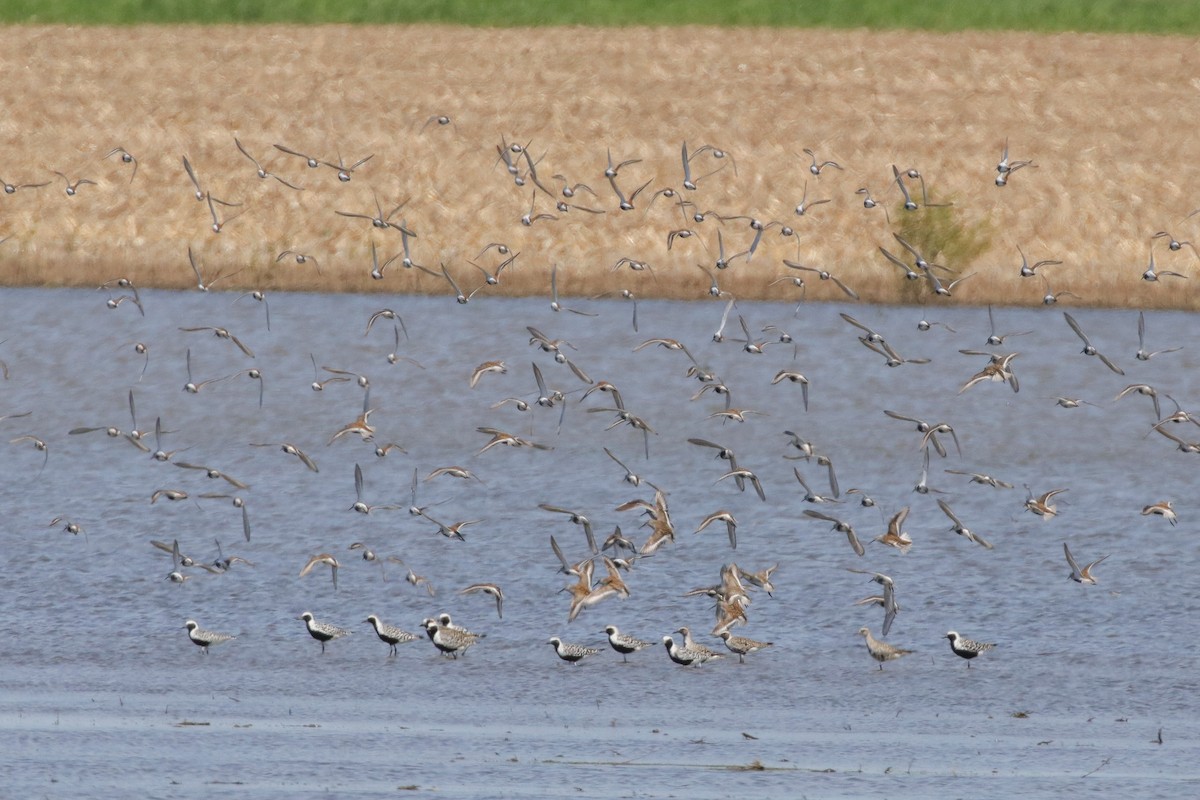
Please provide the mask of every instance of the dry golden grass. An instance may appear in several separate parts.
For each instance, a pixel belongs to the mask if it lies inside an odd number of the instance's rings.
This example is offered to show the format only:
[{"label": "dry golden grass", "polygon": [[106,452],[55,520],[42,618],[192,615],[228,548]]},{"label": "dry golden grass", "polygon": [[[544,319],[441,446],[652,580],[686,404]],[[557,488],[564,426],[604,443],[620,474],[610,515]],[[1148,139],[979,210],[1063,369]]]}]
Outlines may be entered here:
[{"label": "dry golden grass", "polygon": [[[385,257],[400,251],[399,234],[333,213],[374,211],[373,190],[385,207],[408,201],[401,215],[418,234],[413,258],[436,269],[444,261],[468,292],[481,277],[468,263],[487,242],[502,241],[523,253],[496,291],[514,294],[547,293],[550,264],[558,263],[561,292],[584,296],[628,287],[640,296],[705,297],[709,281],[695,265],[713,262],[717,222],[694,226],[700,235],[666,248],[667,231],[684,226],[678,209],[662,198],[645,210],[651,190],[680,184],[679,146],[717,145],[737,160],[687,194],[701,209],[781,221],[796,228],[796,239],[769,231],[751,264],[740,260],[719,275],[723,287],[741,297],[797,299],[796,287],[768,283],[784,273],[783,257],[826,267],[873,302],[923,298],[878,252],[898,225],[891,165],[920,168],[935,199],[953,199],[958,221],[988,232],[983,254],[949,267],[977,275],[954,290],[961,302],[1038,303],[1047,289],[1040,279],[1018,280],[1018,244],[1032,260],[1056,258],[1066,263],[1046,270],[1054,290],[1070,289],[1092,305],[1196,308],[1200,261],[1192,251],[1155,247],[1158,268],[1196,274],[1196,280],[1140,281],[1155,231],[1199,236],[1200,216],[1183,220],[1200,202],[1200,144],[1189,112],[1200,90],[1200,54],[1191,38],[681,29],[654,30],[266,27],[84,29],[9,27],[0,61],[0,176],[13,183],[54,180],[51,186],[0,197],[0,283],[91,286],[122,275],[142,286],[194,286],[186,251],[191,246],[208,276],[224,269],[228,288],[409,292],[447,292],[444,281],[393,265],[381,282],[369,279],[371,241]],[[523,227],[532,189],[518,189],[495,157],[500,138],[532,145],[544,183],[556,172],[595,187],[606,215],[573,212]],[[216,235],[180,164],[185,153],[213,195],[244,203],[241,215]],[[635,211],[620,213],[602,174],[607,146],[617,158],[643,158],[620,174],[625,191],[652,180]],[[330,160],[376,154],[348,183],[271,148],[276,141]],[[1015,158],[1036,161],[1001,190],[992,183],[1005,137]],[[232,142],[235,135],[271,170],[306,187],[303,193],[260,179]],[[742,250],[753,235],[743,220],[722,226],[727,250]],[[317,255],[322,273],[274,258],[287,247]],[[890,227],[881,207],[867,212],[853,191],[864,185],[893,208]],[[804,147],[847,168],[810,177]],[[98,181],[69,199],[53,170]],[[833,198],[801,218],[792,214],[807,179],[809,198]],[[134,182],[128,166],[103,156],[119,145],[141,159]],[[625,255],[651,263],[654,273],[609,272]],[[808,299],[840,298],[832,283],[808,280]],[[423,125],[432,114],[449,114],[455,126]],[[720,163],[705,153],[693,162],[698,172]],[[537,211],[554,210],[543,195]]]}]

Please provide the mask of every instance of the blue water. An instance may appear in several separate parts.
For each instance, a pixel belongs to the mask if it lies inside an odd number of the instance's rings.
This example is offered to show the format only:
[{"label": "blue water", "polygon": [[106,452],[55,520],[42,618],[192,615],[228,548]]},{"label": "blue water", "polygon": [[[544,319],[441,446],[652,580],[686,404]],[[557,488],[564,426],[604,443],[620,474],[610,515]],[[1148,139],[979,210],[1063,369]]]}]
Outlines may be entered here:
[{"label": "blue water", "polygon": [[[0,795],[16,797],[208,797],[227,790],[258,797],[381,795],[405,787],[405,796],[798,797],[1059,796],[1063,795],[1193,797],[1199,732],[1193,619],[1200,608],[1187,569],[1197,561],[1196,456],[1150,430],[1155,417],[1148,397],[1113,398],[1127,384],[1149,382],[1187,408],[1199,408],[1198,319],[1180,312],[1147,314],[1148,347],[1185,349],[1137,362],[1137,312],[1071,311],[1099,348],[1127,372],[1120,377],[1084,354],[1058,309],[996,309],[999,328],[1033,333],[1008,340],[1022,391],[995,382],[957,391],[987,360],[956,351],[985,348],[987,309],[804,305],[739,303],[725,336],[777,324],[795,339],[751,356],[735,341],[711,342],[724,302],[640,302],[638,333],[624,303],[575,301],[599,317],[550,312],[547,298],[523,300],[272,294],[270,331],[261,305],[233,294],[142,292],[147,316],[88,291],[6,290],[0,296],[0,356],[10,368],[0,390],[0,419],[0,503],[5,515],[4,645],[0,655]],[[628,485],[604,447],[667,494],[677,539],[626,573],[631,597],[607,600],[571,621],[551,534],[573,561],[589,554],[581,530],[540,502],[585,512],[602,541],[616,526],[640,543],[643,517],[615,506],[654,491]],[[715,582],[729,561],[754,571],[778,562],[773,598],[754,590],[742,634],[776,643],[740,665],[733,656],[698,669],[673,666],[659,644],[622,662],[605,644],[606,623],[655,642],[684,624],[713,649],[711,600],[682,593]],[[363,621],[370,612],[409,630],[442,610],[486,637],[456,662],[421,639],[392,656]],[[796,466],[819,494],[831,493],[823,466],[791,459],[785,429],[795,431],[833,459],[844,502],[815,508],[853,523],[868,550],[860,559],[828,523],[807,518]],[[890,574],[902,609],[887,640],[917,652],[879,670],[855,632],[865,624],[878,636],[883,612],[852,605],[878,587],[851,569]],[[651,425],[648,461],[642,434],[593,409],[610,404],[529,342],[528,324],[574,345],[564,352],[592,378],[617,384],[628,409]],[[174,460],[218,468],[250,489],[154,460],[120,437],[67,431],[96,425],[130,431],[129,390],[150,449],[157,417]],[[733,406],[763,412],[742,424],[710,418],[725,402],[686,375],[687,355],[639,343],[656,336],[678,339],[731,389]],[[955,426],[964,455],[932,456],[927,483],[946,494],[914,494],[922,467],[921,434],[882,409]],[[312,390],[315,363],[368,376],[375,443],[329,437],[363,411],[364,391],[352,381]],[[408,511],[412,473],[466,465],[480,480],[419,480],[418,502],[443,523],[480,519],[456,542]],[[218,576],[193,568],[183,585],[166,581],[172,559],[149,540],[172,542],[201,562],[235,554],[249,560]],[[858,342],[840,310],[879,330],[902,355],[932,360],[891,369]],[[767,502],[721,478],[727,466],[689,436],[722,443],[763,480]],[[560,430],[559,409],[491,407],[506,397],[537,399],[531,361],[569,398]],[[870,541],[905,504],[914,545],[908,556]],[[296,616],[305,611],[355,632],[321,652]],[[942,638],[948,629],[998,645],[967,667]],[[434,585],[435,596],[405,581],[405,566],[361,561],[353,541],[399,558]],[[206,655],[186,639],[187,619],[239,637]],[[478,450],[489,440],[475,428],[490,425],[554,448]],[[552,636],[605,649],[575,668],[559,661],[546,640]],[[1024,510],[1027,484],[1036,494],[1062,487],[1057,518],[1044,521]],[[1094,587],[1068,581],[1063,541],[1083,564],[1106,555]],[[387,305],[402,313],[408,333],[394,365],[392,323],[383,319],[364,337],[368,316]],[[693,536],[700,519],[721,507],[738,517],[738,548],[731,551],[722,525]],[[989,552],[949,532],[938,496],[995,548]],[[297,577],[309,556],[333,552],[342,563],[336,592],[325,568]],[[769,381],[782,368],[801,370],[812,383],[807,413],[797,385]],[[457,591],[482,580],[503,586],[504,619],[489,598]],[[185,393],[189,348],[194,382],[260,369],[264,391],[244,374]],[[213,334],[178,328],[224,325],[256,354],[253,359]],[[1139,514],[1144,504],[1173,499],[1180,525]],[[976,486],[945,468],[986,472],[1017,488]],[[362,466],[364,503],[400,508],[355,514],[354,464]],[[317,461],[318,474],[271,446],[291,441]],[[509,368],[467,387],[474,366],[498,358]],[[246,543],[233,495],[244,498],[253,536]],[[156,489],[186,490],[188,500],[149,502]],[[1062,410],[1054,397],[1074,396],[1095,404]],[[864,509],[846,489],[862,488],[878,505]],[[1195,442],[1200,430],[1184,422],[1170,429]],[[404,447],[378,459],[373,446],[389,441]],[[953,327],[916,330],[923,315]],[[150,344],[148,366],[134,350],[135,341]],[[25,434],[45,440],[49,456],[35,450]]]}]

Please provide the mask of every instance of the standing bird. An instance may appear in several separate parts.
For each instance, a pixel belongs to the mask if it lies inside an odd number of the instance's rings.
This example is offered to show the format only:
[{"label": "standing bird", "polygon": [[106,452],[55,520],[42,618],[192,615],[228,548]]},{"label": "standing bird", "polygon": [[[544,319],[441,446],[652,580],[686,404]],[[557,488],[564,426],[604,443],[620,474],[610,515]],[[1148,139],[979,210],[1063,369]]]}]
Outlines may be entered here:
[{"label": "standing bird", "polygon": [[325,653],[325,644],[330,641],[350,635],[351,631],[325,623],[316,621],[311,613],[307,611],[297,618],[304,621],[310,635],[321,643],[321,652]]},{"label": "standing bird", "polygon": [[209,646],[222,643],[237,638],[232,635],[201,629],[195,621],[189,619],[185,623],[189,638],[193,643],[202,648],[204,653],[207,654]]},{"label": "standing bird", "polygon": [[861,627],[858,632],[865,640],[868,651],[871,657],[879,663],[879,668],[882,672],[884,662],[897,659],[913,652],[875,639],[867,627]]},{"label": "standing bird", "polygon": [[397,655],[397,645],[417,640],[419,637],[415,634],[403,630],[391,625],[382,622],[377,615],[371,614],[364,622],[373,625],[377,636],[380,640],[389,645],[391,655]]},{"label": "standing bird", "polygon": [[964,638],[954,631],[950,631],[944,636],[949,640],[952,651],[960,657],[968,661],[968,669],[970,666],[969,661],[982,653],[995,647],[995,643],[984,643]]},{"label": "standing bird", "polygon": [[609,625],[604,628],[611,647],[623,656],[623,662],[627,662],[627,655],[651,646],[651,643],[621,632],[615,625]]},{"label": "standing bird", "polygon": [[744,656],[764,649],[773,646],[773,642],[766,642],[753,640],[746,637],[733,635],[730,631],[724,630],[718,635],[725,643],[728,649],[739,656],[739,663],[744,663]]},{"label": "standing bird", "polygon": [[578,644],[564,643],[559,637],[552,637],[547,642],[553,646],[559,658],[572,664],[577,664],[586,657],[600,653],[601,649],[583,646]]}]

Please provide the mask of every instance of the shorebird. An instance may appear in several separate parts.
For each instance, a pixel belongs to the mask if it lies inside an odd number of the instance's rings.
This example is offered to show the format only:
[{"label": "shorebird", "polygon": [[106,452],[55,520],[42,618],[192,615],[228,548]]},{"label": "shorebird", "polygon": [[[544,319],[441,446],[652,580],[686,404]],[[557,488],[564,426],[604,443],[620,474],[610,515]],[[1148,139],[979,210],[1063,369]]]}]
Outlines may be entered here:
[{"label": "shorebird", "polygon": [[544,503],[540,503],[538,507],[546,511],[567,515],[570,521],[575,524],[582,526],[587,540],[590,551],[594,554],[599,554],[599,548],[596,542],[591,522],[586,516],[578,512]]},{"label": "shorebird", "polygon": [[[986,381],[1001,382],[1006,381],[1015,393],[1019,391],[1019,381],[1011,367],[1012,360],[1019,356],[1019,352],[1002,355],[988,354],[990,359],[988,364],[981,370],[968,379],[959,390],[958,395],[980,383]],[[964,354],[976,355],[979,351],[962,350]]]},{"label": "shorebird", "polygon": [[[346,212],[339,210],[335,210],[335,214],[350,218],[359,218],[368,220],[373,227],[383,230],[394,228],[400,231],[403,236],[417,237],[415,233],[409,230],[403,222],[399,224],[391,222],[392,217],[401,211],[408,202],[407,199],[398,204],[389,212],[385,215],[376,193],[372,191],[373,197],[376,207],[377,214],[373,215],[353,212]],[[412,264],[405,264],[406,267]]]},{"label": "shorebird", "polygon": [[339,181],[344,182],[349,182],[354,171],[372,158],[374,154],[371,154],[358,160],[349,166],[345,165],[339,152],[337,162],[323,161],[322,164],[336,170]]},{"label": "shorebird", "polygon": [[492,596],[495,600],[498,617],[502,619],[502,610],[504,598],[504,593],[500,586],[494,583],[475,583],[460,590],[458,593],[463,595],[480,593]]},{"label": "shorebird", "polygon": [[651,646],[651,643],[623,633],[614,625],[608,625],[604,629],[611,647],[623,656],[623,662],[627,662],[627,655]]},{"label": "shorebird", "polygon": [[910,510],[906,505],[890,519],[886,532],[872,540],[897,549],[905,555],[912,546],[912,540],[902,528]]},{"label": "shorebird", "polygon": [[757,641],[746,637],[733,635],[730,631],[725,630],[717,635],[725,642],[728,649],[739,656],[739,663],[744,663],[744,656],[764,649],[773,646],[774,642]]},{"label": "shorebird", "polygon": [[109,151],[103,158],[108,159],[115,155],[120,155],[121,162],[125,164],[132,164],[133,166],[130,182],[131,184],[136,174],[138,167],[138,160],[130,153],[122,147],[118,146]]},{"label": "shorebird", "polygon": [[683,141],[681,151],[681,159],[684,178],[682,184],[683,188],[692,191],[696,191],[698,182],[724,168],[725,164],[723,163],[718,167],[710,172],[697,178],[693,179],[690,167],[691,162],[699,153],[704,152],[704,147],[696,151],[689,155],[686,141]]},{"label": "shorebird", "polygon": [[240,340],[227,329],[222,327],[206,326],[201,326],[197,327],[180,327],[179,330],[183,332],[212,332],[215,337],[232,342],[236,346],[247,356],[251,358],[255,357],[253,352]]},{"label": "shorebird", "polygon": [[898,367],[908,363],[915,364],[925,364],[930,363],[930,359],[926,358],[906,358],[899,355],[898,353],[888,342],[884,341],[877,343],[872,342],[865,338],[860,338],[859,341],[869,349],[886,358],[886,366],[891,367]]},{"label": "shorebird", "polygon": [[482,482],[478,477],[468,469],[457,465],[453,465],[435,468],[422,480],[427,481],[443,476],[453,477],[466,480],[473,479]]},{"label": "shorebird", "polygon": [[1148,384],[1142,383],[1140,384],[1130,384],[1120,391],[1114,398],[1114,402],[1134,393],[1150,397],[1153,403],[1156,422],[1162,419],[1162,417],[1157,390]]},{"label": "shorebird", "polygon": [[286,454],[297,457],[306,468],[313,472],[320,472],[314,460],[298,447],[291,443],[285,442],[283,443],[250,443],[250,446],[257,447],[277,447]]},{"label": "shorebird", "polygon": [[395,510],[400,507],[396,505],[376,506],[370,505],[363,501],[364,476],[360,465],[356,463],[354,473],[354,481],[356,493],[356,500],[349,509],[364,514],[369,514],[375,510]]},{"label": "shorebird", "polygon": [[736,482],[749,481],[754,488],[761,501],[766,502],[765,492],[761,482],[757,475],[751,470],[744,468],[734,468],[724,474],[714,482],[714,485],[727,478],[734,477]]},{"label": "shorebird", "polygon": [[78,190],[81,185],[98,185],[95,181],[81,177],[73,182],[64,173],[57,171],[53,173],[64,179],[66,185],[65,192],[67,196],[75,196]]},{"label": "shorebird", "polygon": [[723,657],[724,656],[701,644],[695,642],[692,638],[690,630],[687,626],[683,626],[675,631],[684,637],[682,649],[693,657],[693,659],[698,665],[710,660]]},{"label": "shorebird", "polygon": [[204,653],[207,654],[210,646],[228,641],[237,638],[232,635],[201,629],[195,621],[188,619],[183,626],[187,629],[189,638],[194,644],[201,647]]},{"label": "shorebird", "polygon": [[914,651],[903,649],[875,639],[867,627],[863,627],[858,630],[859,635],[863,636],[870,656],[879,663],[879,668],[882,672],[884,662],[898,659]]},{"label": "shorebird", "polygon": [[1014,488],[1012,484],[995,478],[989,475],[974,472],[946,469],[946,473],[969,476],[969,483],[991,486],[1000,489],[1009,489]]},{"label": "shorebird", "polygon": [[794,475],[805,491],[804,501],[811,503],[826,503],[830,502],[837,503],[841,501],[836,498],[822,496],[814,493],[797,468],[793,468]]},{"label": "shorebird", "polygon": [[995,643],[984,643],[964,638],[954,631],[949,631],[944,637],[949,640],[952,651],[960,657],[968,661],[968,669],[970,666],[970,660],[995,647]]},{"label": "shorebird", "polygon": [[797,262],[786,260],[783,260],[784,265],[792,269],[815,273],[821,281],[831,280],[851,299],[858,300],[860,295],[827,270],[806,266]]},{"label": "shorebird", "polygon": [[860,557],[865,555],[865,548],[857,537],[852,525],[836,518],[811,509],[805,509],[803,513],[805,516],[833,523],[833,528],[832,530],[845,533],[850,544],[856,553]]},{"label": "shorebird", "polygon": [[1028,496],[1024,507],[1031,512],[1040,516],[1045,520],[1057,515],[1057,507],[1050,502],[1056,495],[1069,490],[1067,489],[1056,489],[1045,493],[1035,498],[1030,488],[1026,485]]},{"label": "shorebird", "polygon": [[374,628],[377,636],[380,640],[389,645],[390,655],[397,655],[397,645],[417,640],[419,637],[415,634],[408,632],[396,627],[382,622],[377,615],[372,614],[366,618],[365,623],[371,624]]},{"label": "shorebird", "polygon": [[473,371],[469,381],[469,387],[474,388],[481,378],[486,374],[503,374],[507,372],[507,365],[502,361],[497,360],[495,361],[486,361],[477,366]]},{"label": "shorebird", "polygon": [[13,184],[0,177],[0,184],[2,184],[5,193],[10,195],[21,189],[36,188],[41,188],[49,185],[49,181],[38,183],[19,183]]},{"label": "shorebird", "polygon": [[236,206],[241,204],[226,202],[214,197],[209,192],[205,192],[205,197],[210,213],[212,220],[211,228],[214,233],[220,233],[227,224],[235,219],[244,212],[238,211],[226,216],[222,219],[218,213],[216,207],[217,203],[224,206]]},{"label": "shorebird", "polygon": [[723,509],[713,512],[705,517],[694,532],[698,534],[715,522],[723,522],[726,526],[728,538],[732,549],[736,549],[736,531],[738,523],[735,517],[728,511]]},{"label": "shorebird", "polygon": [[[463,629],[453,627],[449,624],[443,624],[437,620],[431,619],[426,619],[423,624],[427,634],[434,645],[439,651],[456,659],[479,640],[479,636]],[[443,620],[449,615],[442,615]]]},{"label": "shorebird", "polygon": [[674,663],[687,666],[697,662],[698,654],[688,651],[683,648],[678,646],[672,637],[668,635],[663,635],[662,641],[666,648],[669,657]]},{"label": "shorebird", "polygon": [[368,423],[370,415],[375,409],[367,407],[370,395],[369,391],[364,393],[364,410],[358,417],[335,432],[327,442],[327,446],[331,446],[337,439],[350,434],[358,434],[362,441],[372,441],[376,429]]},{"label": "shorebird", "polygon": [[[305,577],[315,568],[322,565],[330,567],[333,584],[336,592],[337,586],[337,573],[338,569],[341,565],[333,555],[328,553],[321,553],[311,557],[299,573],[298,577]],[[310,623],[310,632],[312,632],[312,627]]]},{"label": "shorebird", "polygon": [[945,501],[938,499],[938,505],[946,516],[951,520],[952,524],[951,530],[956,533],[982,546],[986,549],[992,549],[992,545],[982,538],[968,529],[954,513]]},{"label": "shorebird", "polygon": [[[801,201],[794,207],[794,213],[798,216],[804,216],[815,206],[831,202],[831,199],[821,199],[810,202],[807,199],[807,181],[805,181],[802,197]],[[834,162],[827,162],[832,164]]]},{"label": "shorebird", "polygon": [[1143,507],[1141,514],[1146,516],[1153,515],[1158,515],[1164,517],[1174,527],[1177,523],[1177,516],[1171,501],[1167,500],[1149,505]]},{"label": "shorebird", "polygon": [[540,450],[551,450],[550,446],[528,440],[510,433],[492,427],[480,426],[477,431],[493,437],[474,454],[477,456],[498,445],[504,445],[514,447],[528,447]]},{"label": "shorebird", "polygon": [[1011,174],[1025,167],[1037,167],[1032,160],[1014,160],[1010,162],[1009,157],[1008,142],[1006,137],[1001,158],[995,167],[998,174],[994,182],[997,187],[1004,187],[1010,178]]},{"label": "shorebird", "polygon": [[235,488],[244,490],[250,488],[249,485],[226,474],[215,468],[178,461],[173,461],[172,463],[177,467],[181,468],[204,471],[209,479],[223,479]]},{"label": "shorebird", "polygon": [[1088,585],[1096,585],[1098,582],[1091,572],[1093,568],[1108,558],[1107,554],[1081,568],[1079,566],[1072,555],[1066,542],[1064,540],[1063,548],[1066,559],[1072,571],[1068,577],[1075,582]]},{"label": "shorebird", "polygon": [[831,167],[840,171],[844,171],[843,167],[835,161],[828,160],[820,161],[819,162],[813,150],[809,148],[804,148],[803,152],[810,157],[811,163],[809,170],[812,175],[819,177],[822,171],[827,167]]},{"label": "shorebird", "polygon": [[284,153],[299,157],[305,160],[309,168],[317,169],[323,161],[314,157],[304,154],[280,144],[274,144],[274,147]]},{"label": "shorebird", "polygon": [[[1032,277],[1038,274],[1037,270],[1044,266],[1061,265],[1063,262],[1059,260],[1043,260],[1035,262],[1032,266],[1030,266],[1022,249],[1017,245],[1018,252],[1021,256],[1022,263],[1019,272],[1019,277]],[[987,344],[993,344],[990,338]],[[989,319],[990,317],[990,305],[989,307]],[[999,341],[994,344],[999,344]]]},{"label": "shorebird", "polygon": [[1168,239],[1168,249],[1173,252],[1177,252],[1185,246],[1190,247],[1199,260],[1200,258],[1200,251],[1189,241],[1182,241],[1178,240],[1170,233],[1166,231],[1158,231],[1151,238],[1152,241],[1164,238]]},{"label": "shorebird", "polygon": [[771,382],[771,385],[775,385],[785,380],[794,383],[800,384],[804,409],[808,411],[809,404],[808,400],[810,383],[808,378],[800,372],[795,370],[781,369],[774,377]]},{"label": "shorebird", "polygon": [[1147,361],[1157,355],[1179,351],[1182,347],[1175,347],[1151,352],[1146,350],[1144,345],[1145,329],[1145,325],[1144,312],[1139,311],[1138,324],[1138,328],[1139,348],[1136,354],[1137,361]]},{"label": "shorebird", "polygon": [[1148,266],[1141,276],[1141,279],[1148,282],[1157,282],[1162,277],[1177,277],[1187,279],[1187,276],[1177,272],[1166,270],[1160,271],[1156,270],[1155,260],[1153,251],[1151,248],[1150,257],[1150,261]]},{"label": "shorebird", "polygon": [[306,611],[296,619],[304,620],[310,636],[321,643],[321,652],[325,653],[325,644],[330,641],[350,635],[351,631],[326,623],[316,621],[311,612]]},{"label": "shorebird", "polygon": [[282,250],[276,257],[275,262],[277,263],[289,257],[293,258],[296,264],[303,265],[311,261],[319,276],[320,273],[319,261],[315,256],[290,249]]},{"label": "shorebird", "polygon": [[947,457],[947,451],[936,436],[940,433],[949,433],[952,437],[961,458],[961,448],[954,429],[949,424],[942,422],[932,424],[920,419],[906,416],[890,410],[884,409],[884,414],[894,419],[914,423],[918,432],[923,434],[921,448],[925,449],[932,443],[935,449],[942,458]]},{"label": "shorebird", "polygon": [[264,169],[261,163],[254,156],[250,154],[242,144],[237,137],[234,137],[235,145],[239,151],[243,155],[254,164],[257,176],[261,179],[273,178],[283,185],[298,191],[303,191],[302,187],[298,187],[279,176]]},{"label": "shorebird", "polygon": [[189,497],[188,493],[181,490],[165,488],[161,488],[154,491],[151,496],[151,504],[154,504],[160,497],[164,497],[168,500],[173,501],[185,500]]},{"label": "shorebird", "polygon": [[882,635],[886,636],[891,629],[893,621],[901,608],[895,598],[894,581],[890,576],[880,573],[852,568],[846,568],[851,572],[858,574],[870,574],[869,582],[878,583],[882,589],[882,596],[877,599],[873,598],[867,598],[855,604],[864,604],[871,602],[878,604],[884,609],[885,615],[882,628]]},{"label": "shorebird", "polygon": [[771,580],[771,575],[780,567],[778,562],[771,566],[757,571],[749,571],[738,566],[732,571],[731,575],[736,576],[739,580],[743,579],[752,585],[760,588],[768,594],[768,596],[773,596],[773,592],[775,588]]},{"label": "shorebird", "polygon": [[559,637],[551,637],[547,643],[554,646],[556,653],[560,659],[572,664],[576,664],[586,657],[600,653],[601,649],[570,643],[564,643]]},{"label": "shorebird", "polygon": [[1118,367],[1092,345],[1088,337],[1083,332],[1079,325],[1069,313],[1064,312],[1064,317],[1070,327],[1084,343],[1084,347],[1081,352],[1086,355],[1098,357],[1101,362],[1112,371],[1117,374],[1124,375],[1124,371]]}]

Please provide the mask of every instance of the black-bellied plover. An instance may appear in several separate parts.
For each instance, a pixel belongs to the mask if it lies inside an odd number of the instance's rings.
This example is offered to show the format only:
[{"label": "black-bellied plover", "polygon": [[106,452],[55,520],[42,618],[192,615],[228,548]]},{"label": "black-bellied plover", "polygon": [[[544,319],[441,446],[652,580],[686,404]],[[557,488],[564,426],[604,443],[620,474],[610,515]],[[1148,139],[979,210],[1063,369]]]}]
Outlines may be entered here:
[{"label": "black-bellied plover", "polygon": [[322,653],[325,653],[325,643],[349,635],[351,631],[326,623],[316,621],[311,612],[306,611],[297,618],[305,622],[310,635],[321,643]]},{"label": "black-bellied plover", "polygon": [[[478,640],[478,636],[465,631],[440,624],[437,620],[425,619],[423,625],[431,641],[439,651],[456,659]],[[444,619],[449,615],[442,615]]]},{"label": "black-bellied plover", "polygon": [[879,663],[879,669],[882,670],[884,662],[897,659],[912,652],[911,650],[903,649],[875,639],[867,627],[863,627],[857,632],[865,638],[866,645],[870,656]]},{"label": "black-bellied plover", "polygon": [[722,654],[716,652],[705,646],[694,641],[691,635],[690,629],[686,626],[683,626],[676,631],[684,637],[682,648],[693,656],[694,661],[697,665],[702,664],[709,660],[724,657]]},{"label": "black-bellied plover", "polygon": [[588,656],[597,654],[602,651],[599,649],[571,643],[564,643],[559,637],[552,637],[547,642],[553,646],[559,658],[570,663],[575,664]]},{"label": "black-bellied plover", "polygon": [[944,636],[949,640],[952,651],[957,655],[964,659],[968,660],[968,669],[969,667],[969,661],[977,656],[981,653],[985,652],[995,647],[995,643],[984,643],[963,638],[956,631],[950,631]]},{"label": "black-bellied plover", "polygon": [[767,642],[750,639],[746,637],[733,635],[728,630],[724,630],[719,635],[730,651],[738,654],[740,663],[744,663],[744,655],[755,653],[765,648],[773,646],[773,642]]},{"label": "black-bellied plover", "polygon": [[668,635],[663,635],[662,641],[666,648],[669,657],[674,663],[682,665],[692,665],[696,660],[697,654],[679,647],[672,637]]},{"label": "black-bellied plover", "polygon": [[377,615],[372,614],[363,621],[372,624],[379,639],[389,645],[391,655],[395,655],[397,651],[397,645],[417,640],[419,636],[385,623],[380,620]]},{"label": "black-bellied plover", "polygon": [[454,623],[450,614],[444,612],[439,614],[436,620],[441,627],[459,632],[478,639],[486,638],[486,634],[482,634],[474,632],[461,625]]},{"label": "black-bellied plover", "polygon": [[185,622],[185,627],[188,631],[188,635],[191,641],[202,648],[207,655],[209,646],[222,643],[237,638],[232,635],[201,629],[195,621],[190,619]]},{"label": "black-bellied plover", "polygon": [[623,661],[627,662],[627,655],[651,646],[651,643],[623,633],[614,625],[609,625],[604,628],[610,644],[615,651],[622,654]]}]

